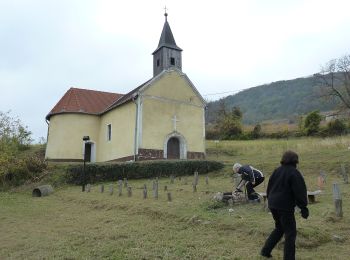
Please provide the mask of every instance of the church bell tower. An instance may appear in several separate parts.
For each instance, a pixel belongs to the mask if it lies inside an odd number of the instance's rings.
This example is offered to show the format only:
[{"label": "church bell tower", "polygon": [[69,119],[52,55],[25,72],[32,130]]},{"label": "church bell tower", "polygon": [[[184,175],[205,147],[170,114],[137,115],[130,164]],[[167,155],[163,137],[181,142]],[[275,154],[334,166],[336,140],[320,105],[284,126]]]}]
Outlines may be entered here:
[{"label": "church bell tower", "polygon": [[153,76],[155,77],[164,70],[171,67],[175,67],[180,70],[182,70],[182,57],[181,55],[182,49],[177,46],[171,30],[167,18],[168,14],[165,12],[164,17],[165,15],[165,21],[162,32],[157,49],[152,53],[153,57]]}]

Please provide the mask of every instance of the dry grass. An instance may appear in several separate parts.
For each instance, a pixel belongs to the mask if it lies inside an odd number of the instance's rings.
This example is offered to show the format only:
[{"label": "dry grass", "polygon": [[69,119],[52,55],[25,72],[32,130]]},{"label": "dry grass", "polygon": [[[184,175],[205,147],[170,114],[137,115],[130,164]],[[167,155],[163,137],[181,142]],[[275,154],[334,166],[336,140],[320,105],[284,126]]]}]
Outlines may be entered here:
[{"label": "dry grass", "polygon": [[[298,217],[297,259],[348,259],[350,222],[349,211],[350,202],[349,185],[342,184],[344,217],[340,220],[333,215],[332,182],[342,183],[337,173],[340,167],[339,163],[348,161],[350,151],[348,149],[350,137],[323,139],[272,140],[220,142],[219,147],[218,159],[230,163],[225,169],[220,172],[210,174],[209,186],[205,184],[204,176],[200,176],[198,192],[192,193],[192,176],[188,176],[186,185],[183,177],[172,185],[169,179],[160,179],[159,199],[155,201],[150,190],[148,199],[142,199],[142,187],[145,182],[150,189],[153,183],[149,180],[128,181],[133,188],[133,197],[127,197],[125,191],[122,197],[107,194],[109,184],[105,183],[105,193],[100,193],[97,185],[93,186],[90,193],[82,193],[80,187],[70,186],[57,189],[54,194],[43,198],[31,198],[30,188],[24,188],[20,191],[9,193],[0,193],[0,259],[259,259],[258,252],[273,225],[271,215],[262,210],[262,205],[250,204],[227,206],[212,201],[211,198],[216,191],[228,191],[232,189],[230,165],[235,161],[261,166],[267,176],[278,163],[282,151],[288,148],[296,150],[301,156],[300,170],[304,173],[309,190],[317,189],[316,178],[322,168],[327,174],[325,190],[318,198],[318,203],[310,205],[310,218],[305,220]],[[212,152],[217,144],[208,142],[209,158],[216,158],[217,154]],[[274,250],[273,255],[281,260],[282,254],[282,243]],[[166,184],[172,195],[174,201],[168,202],[164,188]],[[260,185],[259,190],[264,190],[264,185]],[[115,192],[118,186],[114,183]]]}]

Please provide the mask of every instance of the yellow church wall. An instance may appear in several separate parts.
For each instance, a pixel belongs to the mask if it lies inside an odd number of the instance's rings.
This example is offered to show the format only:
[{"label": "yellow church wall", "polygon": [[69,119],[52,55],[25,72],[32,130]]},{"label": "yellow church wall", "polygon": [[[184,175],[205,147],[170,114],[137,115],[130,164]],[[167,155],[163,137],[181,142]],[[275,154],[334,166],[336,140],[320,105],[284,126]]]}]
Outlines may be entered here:
[{"label": "yellow church wall", "polygon": [[166,136],[174,132],[174,124],[172,119],[175,114],[179,121],[176,124],[176,131],[185,137],[187,144],[187,151],[196,152],[205,152],[203,126],[203,108],[196,107],[183,104],[169,103],[160,100],[145,98],[143,102],[142,112],[143,116],[142,121],[142,135],[141,148],[164,150],[164,143]]},{"label": "yellow church wall", "polygon": [[187,151],[205,153],[204,133],[203,126],[204,128],[203,104],[188,83],[177,71],[166,74],[143,92],[142,117],[142,139],[140,143],[140,148],[156,149],[163,150],[166,136],[174,132],[174,122],[172,120],[175,114],[177,118],[176,131],[185,137],[187,144]]},{"label": "yellow church wall", "polygon": [[[101,116],[100,130],[99,137],[99,146],[97,156],[97,161],[107,161],[129,156],[134,155],[135,122],[136,110],[136,106],[134,102],[129,102],[112,110]],[[111,123],[112,129],[112,137],[110,141],[107,141],[107,125]]]},{"label": "yellow church wall", "polygon": [[49,126],[49,132],[45,158],[50,159],[57,159],[62,160],[66,159],[81,160],[83,159],[83,136],[89,136],[91,141],[96,141],[98,137],[99,128],[99,124],[100,120],[98,116],[81,114],[60,114],[51,116]]},{"label": "yellow church wall", "polygon": [[203,106],[202,102],[197,95],[189,85],[188,81],[185,78],[184,74],[180,74],[177,70],[173,70],[163,74],[163,75],[160,79],[156,81],[148,88],[144,91],[144,95],[157,96],[190,103],[199,106]]}]

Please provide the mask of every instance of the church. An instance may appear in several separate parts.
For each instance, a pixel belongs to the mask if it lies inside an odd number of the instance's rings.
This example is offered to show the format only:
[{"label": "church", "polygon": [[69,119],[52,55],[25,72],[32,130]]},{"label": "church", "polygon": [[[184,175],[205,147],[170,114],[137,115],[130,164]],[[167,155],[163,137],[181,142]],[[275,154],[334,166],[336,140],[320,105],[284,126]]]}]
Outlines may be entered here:
[{"label": "church", "polygon": [[46,120],[48,124],[47,144],[45,158],[49,161],[66,162],[83,161],[84,157],[86,161],[93,162],[122,161],[132,161],[162,159],[205,159],[205,111],[206,103],[187,75],[182,72],[182,49],[177,46],[165,13],[165,21],[158,46],[153,53],[153,77],[126,94],[121,94],[75,88],[70,88],[47,115]]}]

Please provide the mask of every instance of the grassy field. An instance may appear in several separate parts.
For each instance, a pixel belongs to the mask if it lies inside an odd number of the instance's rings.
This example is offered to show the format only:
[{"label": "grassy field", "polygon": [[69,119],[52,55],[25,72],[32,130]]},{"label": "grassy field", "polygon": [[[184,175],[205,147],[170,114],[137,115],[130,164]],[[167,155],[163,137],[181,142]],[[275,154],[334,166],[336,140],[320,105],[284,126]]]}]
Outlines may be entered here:
[{"label": "grassy field", "polygon": [[[231,167],[233,162],[248,163],[262,169],[268,177],[278,164],[282,153],[286,149],[293,149],[300,154],[300,170],[304,174],[309,191],[317,189],[317,177],[322,169],[327,174],[325,189],[318,199],[318,203],[309,205],[310,215],[309,220],[304,220],[297,214],[298,231],[297,244],[297,259],[347,259],[350,252],[350,214],[349,210],[350,202],[349,184],[341,184],[344,217],[340,219],[335,217],[332,195],[332,182],[342,183],[342,179],[339,175],[341,162],[349,166],[350,149],[350,136],[338,138],[323,139],[261,140],[253,141],[207,142],[208,158],[223,161],[228,164],[224,170],[209,175],[209,184],[205,185],[205,177],[201,175],[197,192],[193,193],[191,184],[193,176],[175,180],[174,184],[170,184],[170,179],[159,179],[159,197],[157,201],[152,196],[152,180],[128,181],[134,191],[132,197],[127,197],[124,190],[122,197],[108,194],[109,183],[105,183],[105,193],[100,193],[98,184],[93,185],[90,193],[81,193],[81,187],[73,186],[58,187],[51,196],[40,198],[31,197],[31,186],[27,186],[5,193],[0,193],[0,259],[261,259],[258,254],[265,239],[273,227],[272,216],[263,210],[263,205],[259,204],[224,205],[210,200],[217,191],[232,191]],[[274,259],[282,259],[283,242],[273,251]],[[147,200],[142,198],[142,188],[145,183],[149,189]],[[166,184],[174,199],[169,203],[164,188]],[[267,182],[258,187],[258,191],[264,191]],[[115,192],[118,184],[113,183]]]}]

